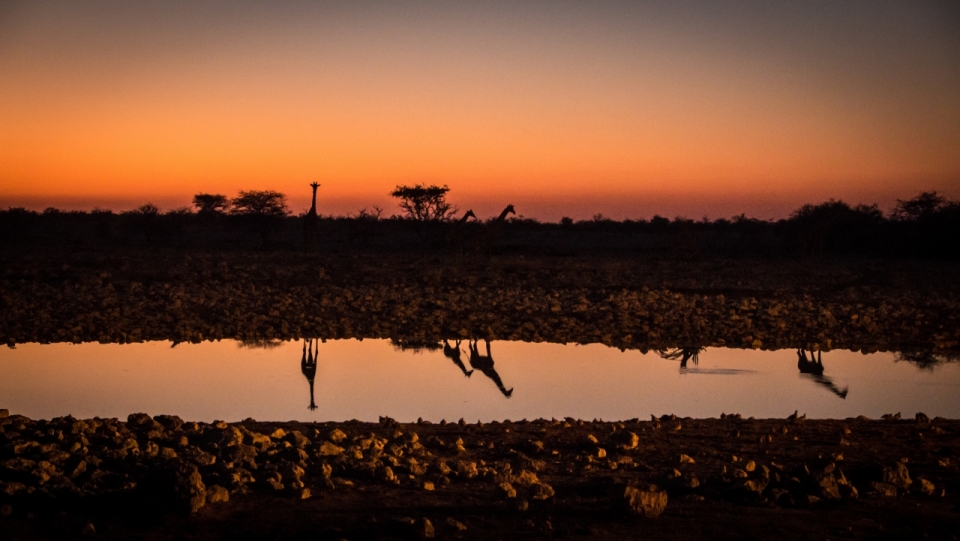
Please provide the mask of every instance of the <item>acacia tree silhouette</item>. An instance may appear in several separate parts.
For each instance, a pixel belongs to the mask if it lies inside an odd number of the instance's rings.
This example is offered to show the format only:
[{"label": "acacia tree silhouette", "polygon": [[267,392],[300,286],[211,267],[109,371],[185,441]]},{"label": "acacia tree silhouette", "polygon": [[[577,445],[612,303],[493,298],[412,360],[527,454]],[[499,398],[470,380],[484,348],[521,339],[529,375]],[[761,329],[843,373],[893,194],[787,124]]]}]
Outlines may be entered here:
[{"label": "acacia tree silhouette", "polygon": [[442,221],[451,219],[459,210],[446,201],[445,196],[450,189],[448,186],[424,185],[418,184],[413,186],[397,186],[395,190],[390,193],[391,196],[400,199],[399,205],[409,219],[423,222],[428,221]]},{"label": "acacia tree silhouette", "polygon": [[280,192],[269,190],[252,190],[248,191],[240,191],[238,197],[232,199],[230,213],[248,219],[257,230],[260,237],[262,247],[266,247],[270,228],[289,213],[286,203],[286,196]]},{"label": "acacia tree silhouette", "polygon": [[206,215],[222,214],[229,208],[229,202],[226,196],[221,194],[212,194],[200,193],[193,196],[193,205],[196,207],[199,214]]},{"label": "acacia tree silhouette", "polygon": [[286,216],[289,212],[286,203],[286,196],[280,192],[269,190],[251,190],[249,191],[240,191],[237,197],[231,200],[232,207],[230,211],[232,214],[249,216],[278,217]]}]

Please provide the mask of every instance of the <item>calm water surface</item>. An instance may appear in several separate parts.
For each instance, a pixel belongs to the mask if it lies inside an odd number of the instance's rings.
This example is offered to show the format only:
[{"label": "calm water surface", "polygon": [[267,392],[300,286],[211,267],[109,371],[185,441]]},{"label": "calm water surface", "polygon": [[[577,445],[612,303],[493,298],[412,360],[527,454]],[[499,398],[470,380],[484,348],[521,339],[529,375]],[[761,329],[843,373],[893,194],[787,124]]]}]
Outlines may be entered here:
[{"label": "calm water surface", "polygon": [[406,348],[388,340],[334,340],[315,344],[306,355],[304,342],[283,342],[261,347],[230,341],[175,345],[165,341],[134,344],[22,344],[0,351],[0,408],[39,419],[71,414],[76,417],[122,417],[132,412],[175,414],[189,420],[269,420],[336,421],[354,419],[374,421],[383,414],[401,421],[455,419],[479,420],[566,417],[613,420],[673,413],[681,416],[714,417],[723,412],[764,417],[783,417],[796,410],[818,418],[837,418],[898,412],[960,418],[960,363],[949,362],[925,369],[892,353],[863,354],[846,351],[824,352],[821,365],[806,363],[801,374],[797,350],[765,351],[712,348],[699,351],[626,352],[600,345],[570,345],[497,341],[477,344],[449,342],[449,349]]}]

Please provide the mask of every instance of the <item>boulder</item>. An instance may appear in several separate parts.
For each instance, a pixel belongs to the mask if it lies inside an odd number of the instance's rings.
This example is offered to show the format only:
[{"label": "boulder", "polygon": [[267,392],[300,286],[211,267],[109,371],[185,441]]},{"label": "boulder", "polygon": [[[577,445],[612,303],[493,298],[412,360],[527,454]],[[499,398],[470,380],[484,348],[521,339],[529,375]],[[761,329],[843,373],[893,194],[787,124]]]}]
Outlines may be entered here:
[{"label": "boulder", "polygon": [[903,490],[908,490],[912,482],[907,467],[903,462],[898,462],[896,465],[882,468],[882,481]]},{"label": "boulder", "polygon": [[496,494],[498,498],[507,499],[511,499],[516,498],[517,494],[515,489],[509,482],[503,482],[496,486]]},{"label": "boulder", "polygon": [[322,442],[318,449],[319,456],[337,456],[342,454],[344,450],[343,448],[329,442]]},{"label": "boulder", "polygon": [[229,491],[223,487],[216,485],[207,486],[207,494],[206,501],[211,504],[229,501]]},{"label": "boulder", "polygon": [[897,487],[893,485],[888,483],[878,482],[871,482],[870,487],[873,494],[880,497],[895,497],[897,494]]},{"label": "boulder", "polygon": [[554,489],[549,485],[542,482],[533,485],[532,495],[532,499],[537,500],[546,500],[553,497],[555,493]]},{"label": "boulder", "polygon": [[917,478],[917,483],[919,487],[921,493],[928,496],[933,496],[936,488],[934,484],[928,480],[923,478]]},{"label": "boulder", "polygon": [[624,491],[622,498],[627,507],[632,513],[648,518],[654,518],[660,515],[664,510],[667,504],[667,493],[656,486],[651,484],[642,486],[627,486]]}]

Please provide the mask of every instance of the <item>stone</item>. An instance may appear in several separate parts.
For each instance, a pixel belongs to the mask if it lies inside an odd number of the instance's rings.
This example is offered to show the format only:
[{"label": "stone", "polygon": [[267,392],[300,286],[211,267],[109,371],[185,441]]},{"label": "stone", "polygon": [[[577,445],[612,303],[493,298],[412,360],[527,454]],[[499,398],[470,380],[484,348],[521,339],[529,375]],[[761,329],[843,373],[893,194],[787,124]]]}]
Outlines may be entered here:
[{"label": "stone", "polygon": [[884,467],[882,471],[882,481],[903,490],[908,490],[912,482],[906,465],[902,462],[898,462],[896,465],[889,467]]},{"label": "stone", "polygon": [[461,522],[449,516],[446,521],[447,524],[455,529],[460,532],[463,532],[467,530],[467,526]]},{"label": "stone", "polygon": [[639,444],[639,436],[633,432],[627,431],[618,431],[612,438],[618,447],[623,450],[629,450],[636,449]]},{"label": "stone", "polygon": [[549,485],[545,483],[541,482],[533,485],[532,499],[537,500],[546,500],[553,497],[555,493],[554,489]]},{"label": "stone", "polygon": [[4,408],[5,409],[0,409],[0,419],[8,418],[9,416],[9,410]]},{"label": "stone", "polygon": [[154,416],[154,420],[159,423],[167,430],[175,431],[179,429],[183,426],[184,422],[181,418],[177,416],[165,415],[158,415]]},{"label": "stone", "polygon": [[519,485],[525,487],[529,487],[540,482],[536,474],[524,469],[518,474],[514,477],[514,482]]},{"label": "stone", "polygon": [[478,471],[476,462],[469,461],[465,461],[461,460],[456,462],[457,468],[457,472],[459,476],[467,478],[472,478],[478,476]]},{"label": "stone", "polygon": [[94,526],[91,522],[87,522],[81,529],[81,535],[87,536],[91,536],[96,534],[96,530]]},{"label": "stone", "polygon": [[933,496],[935,492],[936,488],[934,484],[928,480],[923,478],[917,478],[917,482],[919,485],[921,493],[927,496]]},{"label": "stone", "polygon": [[743,469],[747,472],[753,472],[756,468],[756,463],[752,460],[748,460],[745,464]]},{"label": "stone", "polygon": [[685,454],[681,454],[680,457],[680,463],[685,464],[683,463],[690,464],[694,464],[695,460],[691,457]]},{"label": "stone", "polygon": [[624,491],[623,496],[623,501],[632,513],[648,518],[654,518],[660,515],[664,510],[667,504],[667,495],[666,491],[661,490],[655,485],[646,485],[644,486],[627,486]]},{"label": "stone", "polygon": [[750,479],[742,482],[740,486],[746,491],[751,492],[758,494],[762,493],[765,489],[768,483],[762,479]]},{"label": "stone", "polygon": [[435,486],[433,482],[429,481],[425,481],[423,484],[423,489],[426,491],[433,491],[435,490]]},{"label": "stone", "polygon": [[841,499],[841,495],[836,478],[831,474],[824,474],[817,480],[821,490],[821,497],[825,499]]},{"label": "stone", "polygon": [[229,491],[223,487],[216,485],[207,486],[207,503],[211,504],[229,501]]},{"label": "stone", "polygon": [[897,487],[893,485],[888,483],[878,482],[871,482],[870,487],[872,491],[876,496],[883,497],[893,497],[897,496]]},{"label": "stone", "polygon": [[507,499],[511,499],[516,498],[517,494],[515,489],[509,482],[503,482],[496,486],[496,493],[498,498]]},{"label": "stone", "polygon": [[426,539],[430,539],[434,538],[435,534],[435,529],[433,525],[429,519],[423,518],[419,525],[418,532],[420,537]]},{"label": "stone", "polygon": [[219,444],[220,448],[225,448],[239,445],[243,443],[244,435],[237,427],[228,427],[221,433]]},{"label": "stone", "polygon": [[346,439],[347,435],[343,431],[339,429],[334,429],[328,434],[328,438],[331,442],[335,443],[339,443]]},{"label": "stone", "polygon": [[340,455],[344,452],[343,448],[329,442],[323,442],[320,446],[317,453],[321,456],[336,456]]}]

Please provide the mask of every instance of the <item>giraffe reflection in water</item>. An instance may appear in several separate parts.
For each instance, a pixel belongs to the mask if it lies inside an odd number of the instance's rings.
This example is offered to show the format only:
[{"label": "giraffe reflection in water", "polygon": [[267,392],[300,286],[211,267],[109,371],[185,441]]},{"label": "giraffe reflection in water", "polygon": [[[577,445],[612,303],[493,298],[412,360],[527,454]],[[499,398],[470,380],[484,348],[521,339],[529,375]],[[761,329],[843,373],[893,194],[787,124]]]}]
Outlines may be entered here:
[{"label": "giraffe reflection in water", "polygon": [[315,339],[304,340],[301,364],[301,371],[309,383],[310,391],[310,404],[307,409],[313,410],[317,409],[314,398],[314,385],[317,368],[318,352],[318,344],[319,340]]},{"label": "giraffe reflection in water", "polygon": [[485,343],[486,355],[481,355],[478,346],[478,340],[470,340],[469,346],[470,356],[469,361],[472,368],[480,371],[494,382],[505,397],[510,398],[513,392],[513,388],[506,389],[499,375],[494,367],[494,362],[492,358],[490,343],[488,340],[484,340]]},{"label": "giraffe reflection in water", "polygon": [[686,371],[688,361],[692,360],[694,365],[697,365],[699,361],[699,353],[705,350],[705,347],[683,347],[667,350],[658,350],[657,352],[659,356],[667,360],[680,360],[680,368],[681,372]]},{"label": "giraffe reflection in water", "polygon": [[837,387],[830,378],[823,375],[824,371],[821,354],[819,350],[816,352],[810,351],[808,360],[806,349],[801,348],[797,350],[798,360],[798,367],[801,374],[808,375],[818,384],[823,386],[842,399],[845,399],[848,393],[848,387],[844,387],[842,390]]},{"label": "giraffe reflection in water", "polygon": [[444,356],[452,360],[457,367],[461,369],[461,370],[466,377],[469,377],[473,374],[474,370],[468,370],[461,359],[461,354],[462,352],[460,348],[461,340],[457,339],[452,347],[448,340],[444,340],[443,347],[443,352]]}]

